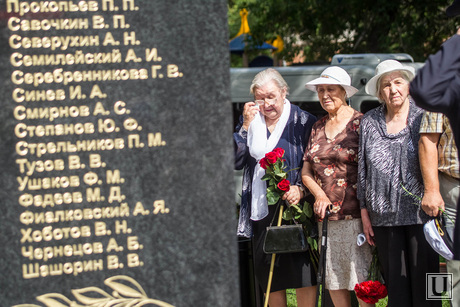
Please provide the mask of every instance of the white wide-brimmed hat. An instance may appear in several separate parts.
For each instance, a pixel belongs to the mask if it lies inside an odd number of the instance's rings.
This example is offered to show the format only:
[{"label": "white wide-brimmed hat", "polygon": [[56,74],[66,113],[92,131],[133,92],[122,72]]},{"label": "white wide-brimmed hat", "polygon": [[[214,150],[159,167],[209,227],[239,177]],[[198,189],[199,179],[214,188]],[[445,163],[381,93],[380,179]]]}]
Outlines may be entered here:
[{"label": "white wide-brimmed hat", "polygon": [[438,254],[442,256],[447,260],[453,260],[453,242],[448,233],[445,227],[445,223],[443,215],[431,220],[425,224],[423,228],[426,240],[430,245]]},{"label": "white wide-brimmed hat", "polygon": [[316,92],[316,86],[319,85],[330,85],[328,84],[338,85],[342,86],[346,92],[348,98],[352,96],[359,90],[351,85],[351,79],[347,72],[343,69],[337,66],[332,66],[327,68],[321,73],[320,77],[313,80],[307,83],[306,83],[305,87],[310,90]]},{"label": "white wide-brimmed hat", "polygon": [[378,64],[375,71],[375,76],[370,79],[367,83],[365,87],[366,93],[373,96],[378,97],[377,88],[377,84],[381,76],[387,73],[397,71],[403,71],[407,72],[411,80],[415,75],[415,70],[413,67],[407,66],[402,65],[399,61],[393,60],[385,60]]}]

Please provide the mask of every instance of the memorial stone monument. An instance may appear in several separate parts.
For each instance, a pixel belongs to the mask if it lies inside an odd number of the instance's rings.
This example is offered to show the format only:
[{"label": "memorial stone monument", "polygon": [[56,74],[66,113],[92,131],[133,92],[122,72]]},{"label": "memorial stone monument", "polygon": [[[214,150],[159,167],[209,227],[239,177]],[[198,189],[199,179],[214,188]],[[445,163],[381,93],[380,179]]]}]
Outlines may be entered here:
[{"label": "memorial stone monument", "polygon": [[0,75],[1,80],[0,139],[1,186],[0,193],[0,306],[239,306],[239,301],[235,206],[234,202],[232,120],[229,92],[228,45],[226,0],[86,0],[29,1],[23,0],[0,0]]}]

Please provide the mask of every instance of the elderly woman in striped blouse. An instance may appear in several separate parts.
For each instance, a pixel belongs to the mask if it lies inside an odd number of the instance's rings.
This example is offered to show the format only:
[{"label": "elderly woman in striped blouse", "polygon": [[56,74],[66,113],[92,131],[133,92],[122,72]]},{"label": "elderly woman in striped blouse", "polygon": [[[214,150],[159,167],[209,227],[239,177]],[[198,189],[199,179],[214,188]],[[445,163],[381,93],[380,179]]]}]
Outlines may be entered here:
[{"label": "elderly woman in striped blouse", "polygon": [[375,96],[382,102],[381,106],[366,113],[362,120],[360,128],[359,165],[358,178],[358,198],[360,202],[364,232],[369,243],[378,247],[378,255],[383,271],[383,275],[388,291],[388,306],[441,306],[441,301],[426,300],[425,290],[427,273],[439,272],[439,261],[437,255],[428,244],[423,234],[423,224],[430,219],[421,208],[419,198],[423,193],[423,184],[418,155],[419,128],[424,111],[417,107],[409,96],[409,84],[414,75],[414,69],[394,60],[380,62],[376,69],[376,75],[370,79],[365,88],[367,93]]}]

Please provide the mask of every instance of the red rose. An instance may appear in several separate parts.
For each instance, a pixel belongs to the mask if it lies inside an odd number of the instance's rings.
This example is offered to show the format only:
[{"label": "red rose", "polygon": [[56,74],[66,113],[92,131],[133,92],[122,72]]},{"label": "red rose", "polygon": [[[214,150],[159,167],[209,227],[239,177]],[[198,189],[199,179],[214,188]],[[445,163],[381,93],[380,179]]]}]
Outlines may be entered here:
[{"label": "red rose", "polygon": [[269,164],[266,158],[262,158],[259,162],[259,163],[261,167],[261,168],[266,169],[268,169],[266,168],[270,165]]},{"label": "red rose", "polygon": [[289,180],[285,179],[281,180],[277,185],[277,186],[281,191],[286,192],[290,190],[290,184]]},{"label": "red rose", "polygon": [[277,157],[281,158],[283,157],[285,152],[284,149],[280,148],[276,148],[272,151],[275,153],[276,153]]},{"label": "red rose", "polygon": [[386,286],[382,284],[378,281],[375,282],[377,288],[376,291],[379,298],[383,298],[387,296],[388,294]]},{"label": "red rose", "polygon": [[359,298],[365,302],[371,304],[375,304],[381,299],[387,296],[387,288],[378,281],[366,281],[359,284],[356,284],[354,289],[358,298]]},{"label": "red rose", "polygon": [[278,158],[277,154],[276,153],[272,151],[272,152],[267,153],[265,156],[265,157],[270,164],[275,164]]}]

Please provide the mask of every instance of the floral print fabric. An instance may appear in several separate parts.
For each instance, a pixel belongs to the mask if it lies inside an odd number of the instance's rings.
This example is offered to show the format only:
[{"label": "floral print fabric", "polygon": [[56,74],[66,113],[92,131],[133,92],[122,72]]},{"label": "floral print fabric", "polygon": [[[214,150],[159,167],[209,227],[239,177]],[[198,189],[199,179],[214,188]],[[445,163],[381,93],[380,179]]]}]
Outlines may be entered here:
[{"label": "floral print fabric", "polygon": [[325,127],[328,115],[325,116],[313,125],[309,143],[304,156],[304,160],[310,162],[316,182],[324,191],[332,203],[331,216],[329,220],[345,220],[361,217],[359,203],[357,195],[358,159],[359,137],[359,127],[361,119],[363,115],[356,110],[343,131],[339,133],[332,139],[328,139],[325,132]]}]

